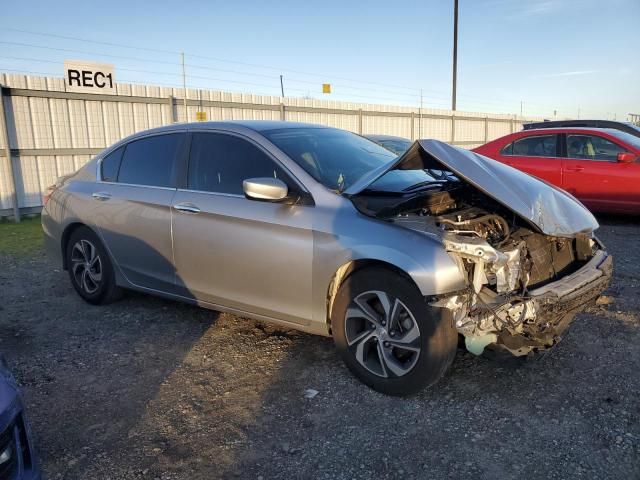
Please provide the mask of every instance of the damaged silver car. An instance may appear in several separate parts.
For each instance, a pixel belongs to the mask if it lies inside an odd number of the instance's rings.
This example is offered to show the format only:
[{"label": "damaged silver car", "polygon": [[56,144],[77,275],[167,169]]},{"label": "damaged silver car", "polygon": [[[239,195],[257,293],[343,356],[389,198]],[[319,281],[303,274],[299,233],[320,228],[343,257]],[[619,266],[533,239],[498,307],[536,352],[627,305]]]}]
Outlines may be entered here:
[{"label": "damaged silver car", "polygon": [[534,354],[558,343],[575,314],[595,300],[611,278],[612,260],[593,233],[599,227],[593,216],[569,194],[510,167],[474,153],[431,140],[416,141],[401,157],[362,137],[337,129],[296,123],[247,121],[174,125],[136,134],[105,150],[75,174],[60,180],[48,195],[42,218],[48,250],[59,258],[78,294],[95,305],[115,300],[125,287],[318,334],[332,336],[347,366],[362,381],[376,390],[395,395],[409,394],[436,382],[452,363],[461,335],[468,350],[477,355],[487,351],[518,356]]}]

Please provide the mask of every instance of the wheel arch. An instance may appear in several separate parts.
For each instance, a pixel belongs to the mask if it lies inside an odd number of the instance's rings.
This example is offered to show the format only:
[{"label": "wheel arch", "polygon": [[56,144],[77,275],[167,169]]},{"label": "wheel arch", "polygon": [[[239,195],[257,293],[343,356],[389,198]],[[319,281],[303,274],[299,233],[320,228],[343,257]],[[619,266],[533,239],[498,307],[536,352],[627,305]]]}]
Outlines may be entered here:
[{"label": "wheel arch", "polygon": [[82,227],[86,227],[93,231],[97,234],[93,229],[84,223],[77,221],[68,224],[63,231],[61,238],[60,246],[62,257],[62,267],[64,271],[68,269],[66,254],[68,243],[73,233],[78,229]]},{"label": "wheel arch", "polygon": [[331,318],[334,301],[337,294],[340,288],[347,278],[356,272],[367,268],[378,267],[382,267],[407,279],[418,289],[418,286],[412,277],[405,271],[399,267],[391,263],[377,259],[368,258],[362,259],[351,260],[341,265],[334,273],[328,286],[326,300],[326,323],[329,334],[331,334]]}]

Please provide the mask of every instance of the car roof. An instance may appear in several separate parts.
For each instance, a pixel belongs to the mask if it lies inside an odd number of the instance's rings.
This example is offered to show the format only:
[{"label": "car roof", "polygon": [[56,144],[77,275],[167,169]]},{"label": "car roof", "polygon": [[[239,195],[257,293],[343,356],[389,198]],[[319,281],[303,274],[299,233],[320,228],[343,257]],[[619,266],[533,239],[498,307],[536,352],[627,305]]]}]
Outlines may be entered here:
[{"label": "car roof", "polygon": [[143,130],[134,134],[126,138],[131,139],[153,133],[172,132],[184,130],[185,131],[195,129],[236,129],[240,127],[246,128],[258,132],[262,132],[279,129],[300,128],[333,128],[322,125],[312,124],[297,122],[262,120],[232,120],[234,121],[208,122],[184,122],[167,125],[151,129]]},{"label": "car roof", "polygon": [[620,130],[609,128],[583,127],[569,127],[561,127],[543,128],[531,129],[523,130],[518,132],[514,132],[514,134],[525,134],[528,136],[531,134],[554,134],[570,132],[597,133],[606,133],[614,136],[620,132]]},{"label": "car roof", "polygon": [[[571,126],[572,123],[577,123],[592,124],[592,126],[596,124],[623,125],[627,126],[631,126],[634,124],[632,122],[612,120],[582,119],[571,119],[567,120],[548,120],[533,122],[529,122],[525,124],[535,128],[534,126],[539,126],[548,125],[552,128],[555,126],[561,127],[562,126]],[[590,125],[585,125],[586,128]]]}]

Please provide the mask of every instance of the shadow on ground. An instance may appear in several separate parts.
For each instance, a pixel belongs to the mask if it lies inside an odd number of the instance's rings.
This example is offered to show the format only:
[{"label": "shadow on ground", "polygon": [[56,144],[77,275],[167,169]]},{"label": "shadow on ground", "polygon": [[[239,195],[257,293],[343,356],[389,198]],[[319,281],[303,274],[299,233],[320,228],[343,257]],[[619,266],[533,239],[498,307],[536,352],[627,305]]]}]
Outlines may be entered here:
[{"label": "shadow on ground", "polygon": [[[408,399],[386,397],[369,390],[353,378],[339,360],[331,340],[283,330],[231,316],[137,294],[128,294],[122,301],[107,307],[93,307],[82,302],[71,288],[65,274],[41,258],[20,261],[3,255],[0,282],[2,297],[0,348],[6,355],[22,386],[48,478],[158,478],[175,479],[244,478],[520,478],[524,476],[559,478],[631,478],[640,476],[640,349],[640,253],[636,247],[640,233],[637,220],[599,218],[603,226],[599,235],[616,257],[614,281],[607,293],[611,301],[581,314],[562,343],[548,354],[518,367],[491,362],[460,351],[449,374],[434,387]],[[304,398],[306,388],[320,392],[313,398]]]}]

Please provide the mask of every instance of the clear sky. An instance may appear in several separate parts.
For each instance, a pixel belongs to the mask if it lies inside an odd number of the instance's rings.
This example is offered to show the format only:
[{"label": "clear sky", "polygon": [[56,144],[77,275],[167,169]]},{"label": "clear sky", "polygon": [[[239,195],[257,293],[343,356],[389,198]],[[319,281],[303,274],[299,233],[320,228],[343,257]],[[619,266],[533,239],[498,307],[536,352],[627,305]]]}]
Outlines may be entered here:
[{"label": "clear sky", "polygon": [[[424,107],[446,108],[450,107],[453,0],[389,1],[306,0],[266,1],[231,0],[221,1],[148,1],[6,0],[0,18],[0,69],[46,73],[62,77],[63,59],[102,60],[115,65],[117,80],[181,86],[180,51],[186,52],[187,86],[280,95],[279,74],[284,75],[285,95],[376,103],[418,105],[422,88]],[[640,113],[640,0],[460,0],[458,110],[488,112],[520,113],[521,103],[524,115],[563,116],[625,118],[629,112]],[[321,83],[332,83],[332,95],[321,94]],[[89,42],[27,32],[56,35],[95,41]],[[138,49],[104,44],[124,44]]]}]

